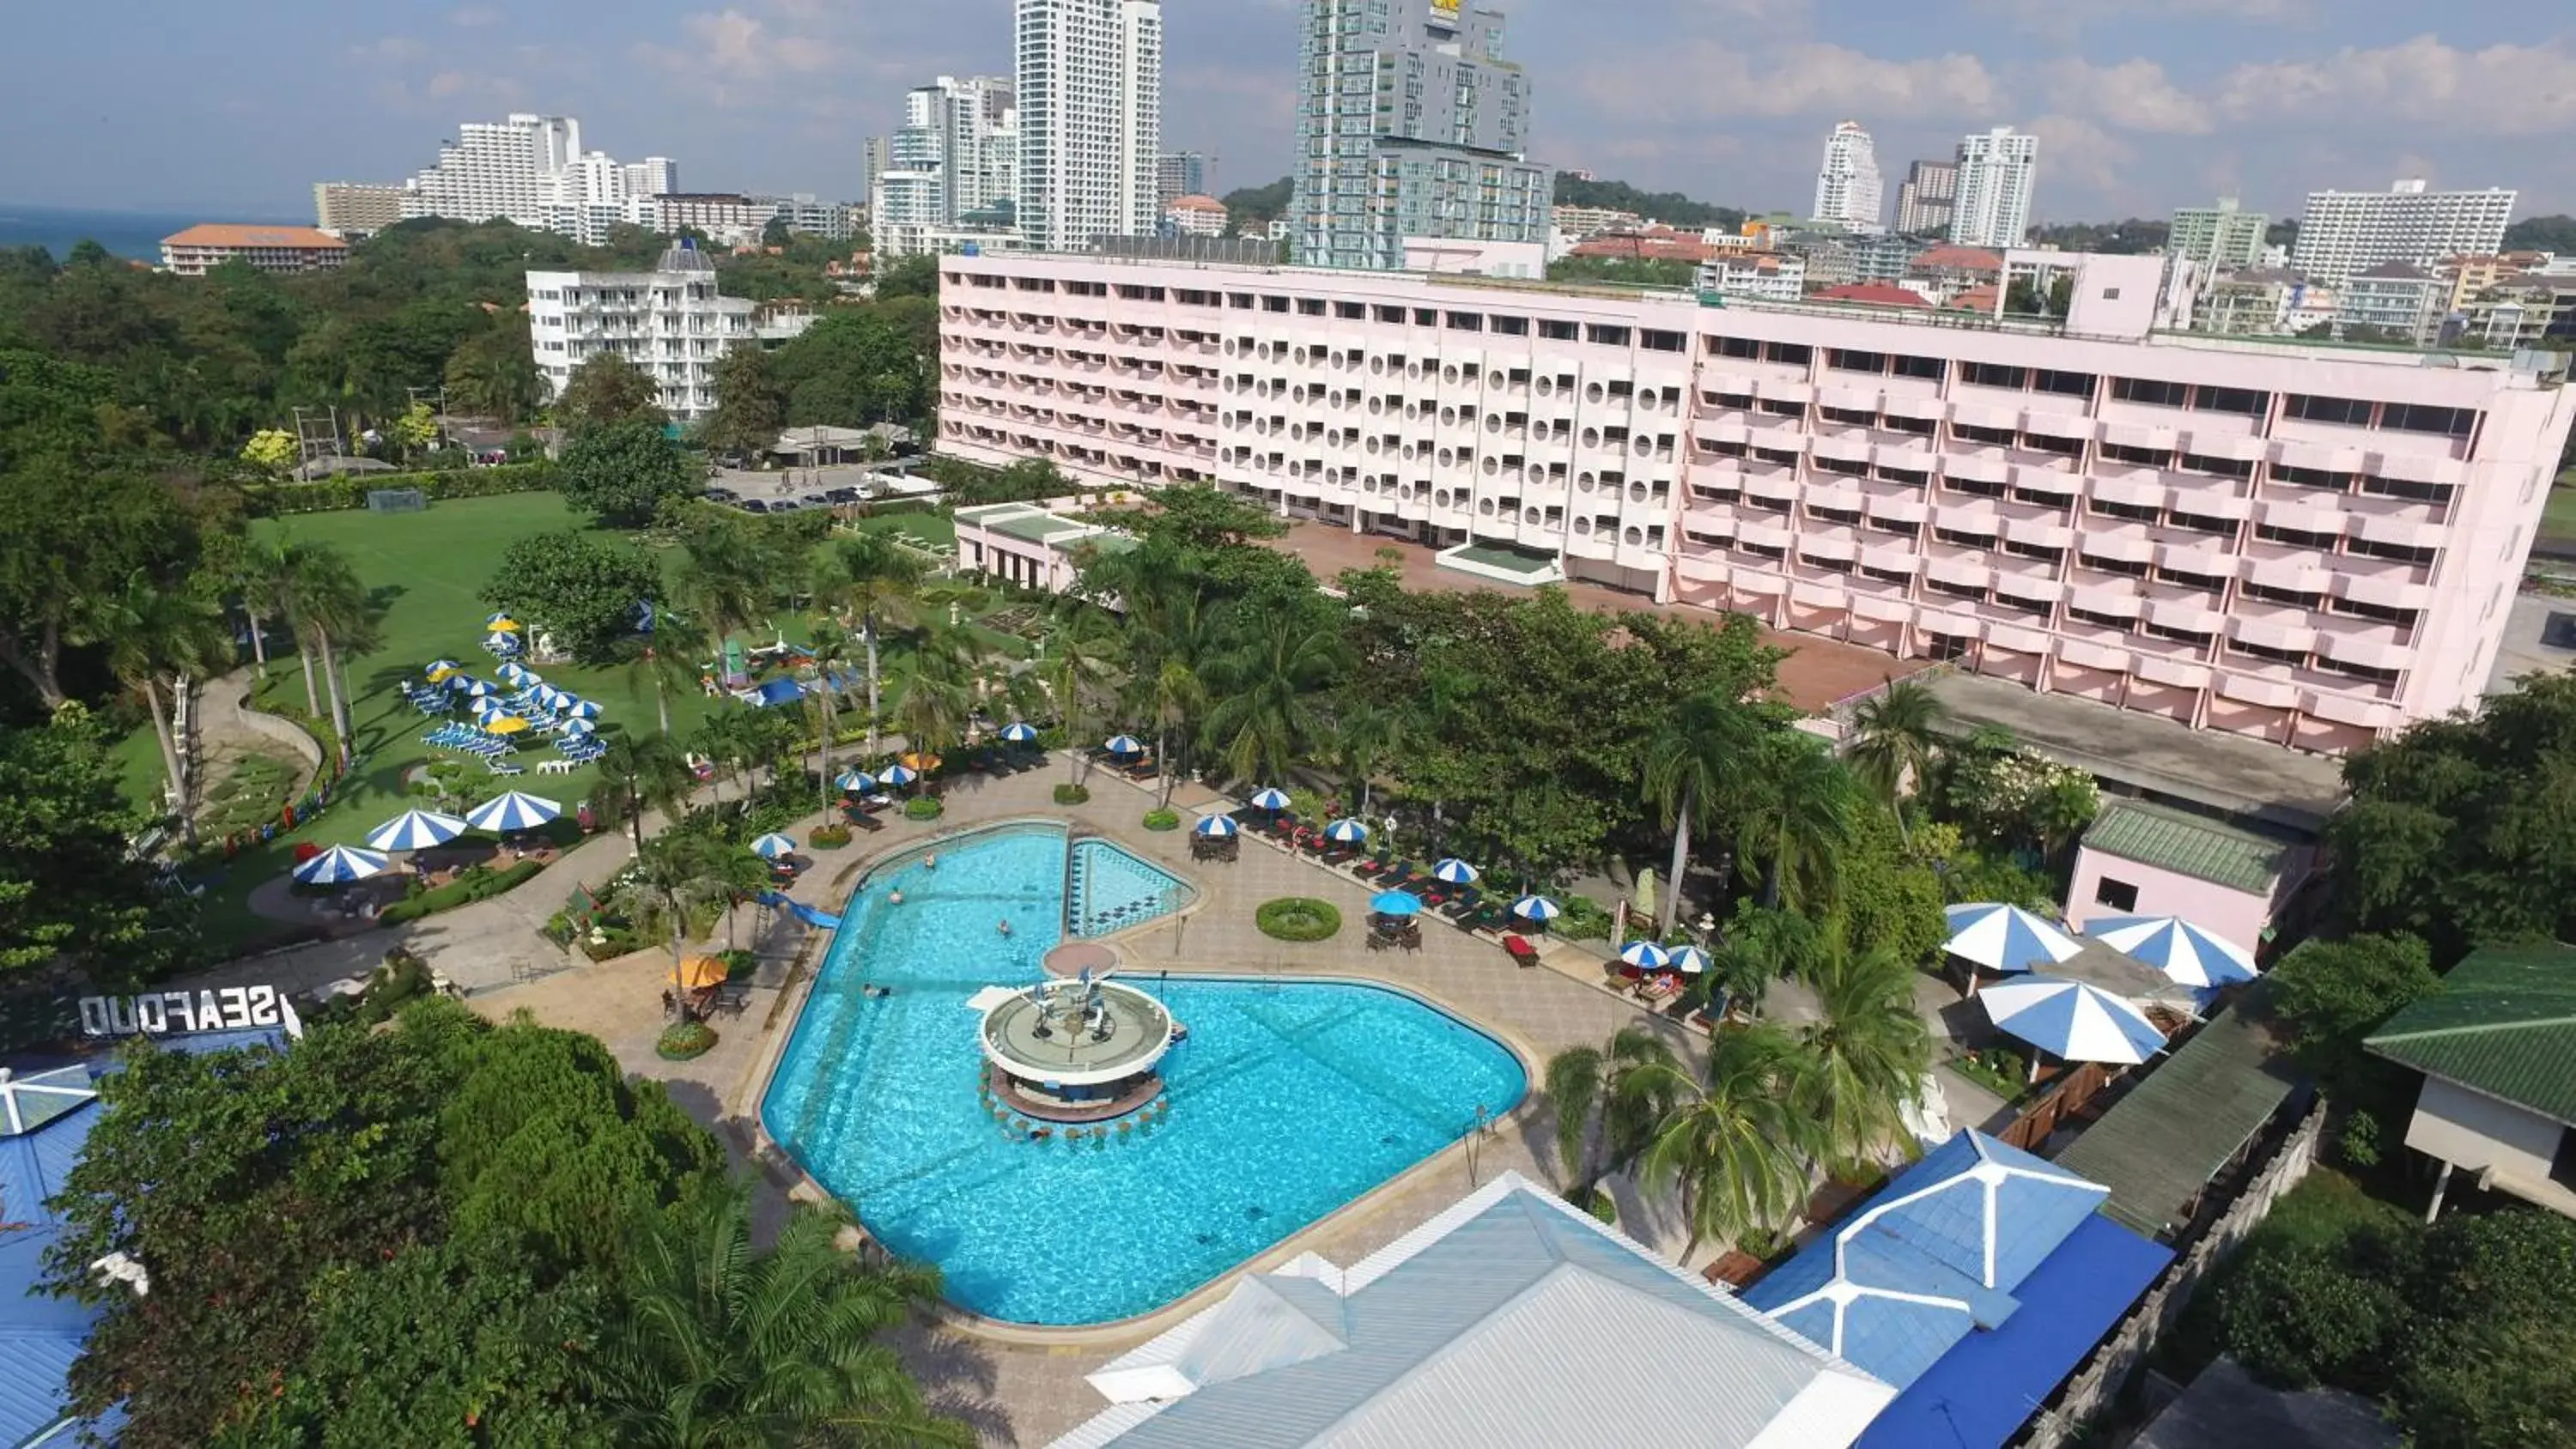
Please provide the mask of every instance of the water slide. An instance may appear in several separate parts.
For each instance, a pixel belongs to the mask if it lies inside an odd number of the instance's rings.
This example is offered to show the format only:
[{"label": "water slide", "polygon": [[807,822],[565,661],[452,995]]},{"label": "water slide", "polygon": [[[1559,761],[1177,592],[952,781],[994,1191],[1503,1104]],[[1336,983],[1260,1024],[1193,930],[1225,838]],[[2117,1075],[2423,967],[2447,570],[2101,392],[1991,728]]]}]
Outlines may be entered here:
[{"label": "water slide", "polygon": [[804,903],[793,900],[777,892],[767,892],[759,897],[761,904],[786,911],[807,924],[822,930],[834,930],[841,924],[841,918]]}]

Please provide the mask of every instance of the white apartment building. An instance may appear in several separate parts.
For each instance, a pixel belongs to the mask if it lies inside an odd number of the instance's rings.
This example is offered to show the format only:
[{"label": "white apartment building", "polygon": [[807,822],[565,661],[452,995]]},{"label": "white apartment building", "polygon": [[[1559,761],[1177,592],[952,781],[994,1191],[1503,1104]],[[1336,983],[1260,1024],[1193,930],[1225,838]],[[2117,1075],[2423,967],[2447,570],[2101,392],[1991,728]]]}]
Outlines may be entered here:
[{"label": "white apartment building", "polygon": [[578,119],[516,113],[502,123],[463,123],[455,140],[441,144],[438,162],[407,181],[401,210],[404,218],[437,217],[473,222],[506,219],[530,229],[549,230],[597,245],[615,224],[653,225],[652,197],[677,189],[676,162],[663,156],[623,165],[601,152],[583,150]]},{"label": "white apartment building", "polygon": [[1694,278],[1695,292],[1726,297],[1795,302],[1803,296],[1808,273],[1806,258],[1794,253],[1744,253],[1723,254],[1699,266]]},{"label": "white apartment building", "polygon": [[1175,235],[1213,238],[1224,236],[1228,225],[1228,211],[1221,201],[1207,195],[1189,195],[1173,199],[1164,209],[1164,222]]},{"label": "white apartment building", "polygon": [[1578,241],[1607,232],[1643,230],[1649,223],[1638,213],[1607,207],[1567,205],[1555,205],[1550,209],[1551,228]]},{"label": "white apartment building", "polygon": [[2021,246],[2028,233],[2035,183],[2037,137],[2002,126],[1985,133],[1970,135],[1962,140],[1958,153],[1956,192],[1950,225],[1950,241],[1962,245],[2003,248]]},{"label": "white apartment building", "polygon": [[2383,192],[2320,191],[2309,193],[2291,255],[2291,266],[2319,283],[2334,285],[2380,264],[2396,262],[2424,268],[2452,255],[2499,252],[2518,195],[2511,189],[2431,192],[2423,179],[2405,179]]},{"label": "white apartment building", "polygon": [[650,225],[663,233],[676,234],[686,228],[728,246],[760,243],[772,221],[783,220],[789,231],[839,241],[850,236],[847,209],[838,204],[823,201],[810,192],[785,196],[761,196],[732,193],[671,193],[652,196]]},{"label": "white apartment building", "polygon": [[875,176],[871,191],[872,238],[878,251],[898,257],[941,249],[937,238],[960,231],[1001,229],[1014,210],[1019,184],[1019,131],[1011,78],[994,76],[959,78],[943,76],[906,94],[905,123],[886,140],[886,167]]},{"label": "white apartment building", "polygon": [[2519,370],[2502,357],[2435,369],[2402,352],[2161,332],[2163,257],[2055,256],[2076,275],[2064,325],[1733,299],[1720,308],[1679,293],[1619,296],[1408,275],[1032,255],[954,258],[942,264],[940,447],[993,464],[1040,456],[1095,485],[1218,482],[1297,517],[1446,548],[1474,543],[1532,554],[1579,578],[1958,667],[2201,727],[2324,752],[2346,751],[2479,698],[2576,404],[2561,374]]},{"label": "white apartment building", "polygon": [[1881,172],[1875,160],[1873,138],[1857,121],[1839,122],[1827,139],[1816,188],[1812,219],[1859,233],[1874,233],[1883,230],[1883,192]]},{"label": "white apartment building", "polygon": [[195,225],[162,240],[162,270],[184,277],[200,277],[229,262],[241,261],[260,271],[286,273],[335,269],[345,264],[350,248],[341,237],[313,228],[299,227],[212,223]]},{"label": "white apartment building", "polygon": [[1083,250],[1098,236],[1151,236],[1159,224],[1163,43],[1160,0],[1015,0],[1015,89],[1019,120],[1017,227],[1032,247],[1053,251]]},{"label": "white apartment building", "polygon": [[384,230],[402,221],[404,189],[399,186],[336,182],[315,183],[314,191],[317,228],[344,240],[360,239]]},{"label": "white apartment building", "polygon": [[559,396],[577,368],[594,357],[610,353],[623,357],[660,385],[662,407],[673,421],[686,424],[701,420],[716,407],[715,366],[731,348],[754,343],[754,302],[720,294],[712,258],[683,240],[664,253],[653,271],[634,273],[530,271],[526,274],[533,357],[546,379],[549,397]]}]

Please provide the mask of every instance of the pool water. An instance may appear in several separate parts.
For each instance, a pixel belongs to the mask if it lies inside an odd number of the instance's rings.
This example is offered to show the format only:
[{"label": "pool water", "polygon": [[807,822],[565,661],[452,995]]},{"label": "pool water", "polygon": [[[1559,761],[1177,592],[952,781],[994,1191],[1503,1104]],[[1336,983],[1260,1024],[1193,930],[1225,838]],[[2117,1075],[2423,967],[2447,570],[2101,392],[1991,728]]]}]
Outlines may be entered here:
[{"label": "pool water", "polygon": [[[1518,1059],[1495,1040],[1407,994],[1363,984],[1122,975],[1165,1001],[1190,1034],[1164,1061],[1170,1115],[1107,1141],[1011,1141],[988,1115],[977,1094],[981,1062],[966,998],[986,985],[1034,982],[1044,952],[1060,941],[1068,842],[1059,829],[1013,828],[941,843],[935,872],[911,857],[875,872],[858,888],[762,1105],[767,1130],[895,1252],[940,1266],[951,1301],[994,1319],[1053,1326],[1101,1323],[1149,1312],[1208,1282],[1461,1137],[1483,1113],[1499,1119],[1528,1087]],[[863,983],[891,987],[890,996],[863,996]]]},{"label": "pool water", "polygon": [[1189,887],[1172,875],[1107,841],[1083,838],[1072,845],[1066,932],[1075,937],[1105,936],[1141,925],[1181,909],[1192,895]]}]

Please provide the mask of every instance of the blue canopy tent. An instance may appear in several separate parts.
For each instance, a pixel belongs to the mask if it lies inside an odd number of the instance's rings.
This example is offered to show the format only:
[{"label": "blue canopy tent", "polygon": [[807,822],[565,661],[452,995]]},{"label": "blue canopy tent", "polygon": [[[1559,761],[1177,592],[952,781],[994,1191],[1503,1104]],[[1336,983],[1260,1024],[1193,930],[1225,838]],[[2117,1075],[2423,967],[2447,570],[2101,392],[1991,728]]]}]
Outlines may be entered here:
[{"label": "blue canopy tent", "polygon": [[756,707],[768,707],[797,704],[804,696],[805,690],[794,679],[776,679],[762,684],[750,691],[745,702]]}]

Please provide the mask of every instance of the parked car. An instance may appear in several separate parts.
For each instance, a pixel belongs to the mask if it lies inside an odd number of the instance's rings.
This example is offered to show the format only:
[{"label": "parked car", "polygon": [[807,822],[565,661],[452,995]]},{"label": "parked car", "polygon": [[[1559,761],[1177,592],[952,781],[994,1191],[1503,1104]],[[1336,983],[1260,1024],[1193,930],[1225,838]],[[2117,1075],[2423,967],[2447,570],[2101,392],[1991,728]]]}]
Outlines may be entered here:
[{"label": "parked car", "polygon": [[829,502],[835,504],[855,504],[863,501],[859,490],[854,487],[843,486],[828,490],[823,496]]},{"label": "parked car", "polygon": [[745,512],[757,514],[765,514],[771,511],[770,503],[760,499],[752,498],[741,500],[738,506]]},{"label": "parked car", "polygon": [[726,488],[716,487],[705,490],[702,496],[710,501],[719,502],[734,502],[740,497],[735,491]]}]

